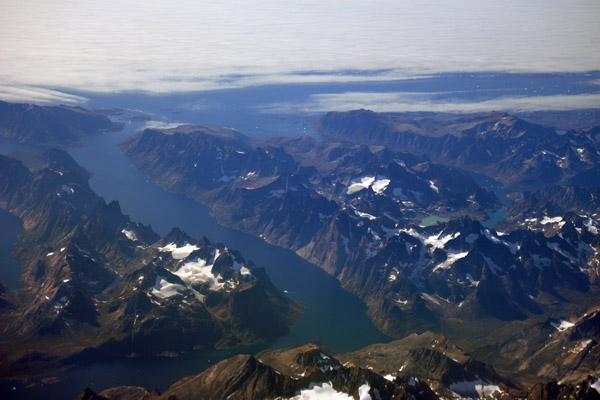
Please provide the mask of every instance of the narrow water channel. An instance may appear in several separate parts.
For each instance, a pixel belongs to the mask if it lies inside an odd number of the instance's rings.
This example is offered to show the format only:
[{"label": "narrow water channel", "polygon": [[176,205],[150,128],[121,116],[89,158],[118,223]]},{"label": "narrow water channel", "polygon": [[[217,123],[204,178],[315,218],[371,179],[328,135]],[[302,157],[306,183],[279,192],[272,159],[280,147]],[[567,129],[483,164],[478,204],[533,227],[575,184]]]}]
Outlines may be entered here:
[{"label": "narrow water channel", "polygon": [[352,351],[374,343],[391,340],[376,329],[366,315],[366,306],[355,296],[343,290],[338,281],[320,269],[304,260],[291,251],[270,245],[258,238],[218,225],[207,208],[182,195],[166,192],[130,165],[130,161],[118,151],[116,144],[138,129],[141,125],[131,124],[122,132],[93,136],[88,139],[83,147],[69,150],[77,162],[94,174],[90,181],[91,188],[108,201],[119,200],[123,213],[130,215],[133,220],[151,225],[159,234],[164,235],[174,226],[178,226],[192,236],[199,238],[205,236],[214,242],[221,242],[230,248],[239,250],[244,257],[265,268],[274,284],[307,308],[288,335],[274,341],[231,350],[208,350],[194,351],[175,358],[160,357],[124,359],[87,365],[53,375],[60,379],[59,383],[45,384],[36,378],[36,387],[26,388],[27,383],[14,380],[0,381],[0,397],[19,399],[52,398],[75,398],[78,392],[87,386],[99,390],[118,385],[134,385],[163,390],[180,378],[198,373],[217,362],[238,353],[254,354],[264,349],[281,348],[316,340],[328,347],[334,353]]}]

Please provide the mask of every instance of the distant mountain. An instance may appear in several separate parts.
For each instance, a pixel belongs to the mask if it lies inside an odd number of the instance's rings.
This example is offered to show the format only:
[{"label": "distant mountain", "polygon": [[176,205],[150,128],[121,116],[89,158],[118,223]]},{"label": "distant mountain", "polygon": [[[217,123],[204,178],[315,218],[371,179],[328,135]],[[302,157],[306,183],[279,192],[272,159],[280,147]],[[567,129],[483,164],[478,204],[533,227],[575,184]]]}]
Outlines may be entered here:
[{"label": "distant mountain", "polygon": [[331,139],[384,146],[389,149],[408,152],[418,155],[426,154],[435,162],[440,162],[491,176],[501,182],[510,190],[526,190],[553,183],[582,186],[596,185],[600,177],[600,149],[597,130],[591,129],[560,134],[551,128],[533,124],[507,114],[493,113],[468,115],[420,114],[378,114],[364,109],[346,112],[331,112],[313,122],[317,132]]},{"label": "distant mountain", "polygon": [[287,333],[302,309],[275,288],[263,269],[244,259],[239,253],[204,239],[197,241],[176,228],[162,239],[150,227],[133,222],[122,213],[117,202],[107,204],[90,189],[87,182],[89,174],[61,150],[50,150],[38,155],[19,155],[32,170],[16,159],[0,156],[0,206],[21,218],[26,228],[22,238],[28,245],[16,247],[14,255],[22,267],[21,288],[11,293],[2,286],[0,293],[0,334],[9,341],[0,344],[0,375],[5,376],[31,376],[49,370],[117,356],[180,352],[199,346],[230,347],[273,338]]},{"label": "distant mountain", "polygon": [[114,124],[106,117],[80,107],[72,107],[63,105],[57,106],[41,106],[30,104],[17,104],[0,101],[0,136],[23,143],[45,146],[69,146],[79,143],[85,135],[98,132],[104,132],[120,128]]}]

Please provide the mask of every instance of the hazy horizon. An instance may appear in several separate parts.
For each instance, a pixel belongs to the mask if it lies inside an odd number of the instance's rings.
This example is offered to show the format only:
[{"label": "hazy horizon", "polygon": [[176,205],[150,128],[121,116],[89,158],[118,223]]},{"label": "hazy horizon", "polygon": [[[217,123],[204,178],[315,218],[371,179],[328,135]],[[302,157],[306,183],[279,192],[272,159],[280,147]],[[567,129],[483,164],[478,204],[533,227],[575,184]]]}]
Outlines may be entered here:
[{"label": "hazy horizon", "polygon": [[580,72],[600,70],[600,30],[596,21],[600,13],[600,3],[587,0],[565,3],[557,1],[460,2],[451,4],[440,0],[415,3],[406,1],[343,2],[337,0],[296,2],[263,0],[208,3],[179,0],[169,3],[109,0],[105,2],[71,1],[49,4],[40,0],[23,1],[10,0],[0,3],[0,47],[4,50],[0,68],[0,99],[76,103],[86,100],[67,92],[108,93],[130,91],[165,93],[210,90],[268,84],[312,82],[343,82],[399,79],[446,72]]}]

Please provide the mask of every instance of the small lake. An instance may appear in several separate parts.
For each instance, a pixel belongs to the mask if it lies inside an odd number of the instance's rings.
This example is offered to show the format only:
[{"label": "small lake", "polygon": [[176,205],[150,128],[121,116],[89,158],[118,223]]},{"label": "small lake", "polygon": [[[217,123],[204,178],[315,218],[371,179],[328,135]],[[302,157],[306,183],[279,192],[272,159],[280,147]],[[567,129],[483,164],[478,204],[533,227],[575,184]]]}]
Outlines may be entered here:
[{"label": "small lake", "polygon": [[495,225],[501,221],[503,221],[505,215],[508,210],[505,208],[501,208],[497,210],[488,214],[488,219],[484,221],[481,222],[484,227],[487,228],[491,228]]},{"label": "small lake", "polygon": [[442,217],[434,215],[433,215],[426,217],[421,220],[420,226],[425,227],[432,226],[440,222],[442,223],[449,222],[449,218]]}]

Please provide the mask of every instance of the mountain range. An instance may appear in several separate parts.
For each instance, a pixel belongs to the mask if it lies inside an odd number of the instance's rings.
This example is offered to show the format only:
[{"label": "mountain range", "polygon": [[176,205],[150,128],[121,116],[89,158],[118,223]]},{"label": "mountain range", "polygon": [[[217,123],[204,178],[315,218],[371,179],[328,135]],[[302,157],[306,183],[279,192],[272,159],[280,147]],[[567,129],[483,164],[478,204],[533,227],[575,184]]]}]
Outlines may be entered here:
[{"label": "mountain range", "polygon": [[230,347],[270,339],[287,333],[302,309],[273,285],[263,269],[246,260],[236,251],[204,239],[196,240],[176,228],[161,239],[150,227],[132,221],[121,212],[118,202],[106,203],[88,187],[89,174],[63,150],[49,150],[42,153],[16,154],[14,158],[0,156],[0,206],[21,218],[25,228],[22,238],[27,245],[18,245],[13,254],[22,266],[21,288],[12,292],[2,287],[0,316],[2,336],[8,340],[0,344],[0,371],[4,377],[27,376],[96,360],[131,355],[174,353],[205,346]]},{"label": "mountain range", "polygon": [[[164,189],[187,196],[208,207],[218,222],[292,251],[327,272],[367,305],[367,314],[377,328],[396,340],[337,355],[318,342],[229,358],[196,375],[181,379],[163,392],[134,387],[117,387],[98,392],[85,388],[77,399],[161,399],[230,398],[303,399],[307,398],[404,399],[493,398],[567,399],[600,397],[600,192],[600,132],[597,126],[563,132],[506,114],[377,113],[360,110],[328,113],[312,121],[320,136],[253,138],[231,129],[204,125],[185,125],[168,129],[145,128],[118,145],[135,166]],[[0,157],[0,207],[22,219],[25,231],[13,254],[22,266],[21,288],[12,291],[0,284],[0,363],[2,377],[27,376],[122,356],[173,355],[199,347],[228,348],[272,339],[287,334],[303,309],[272,284],[265,271],[234,250],[204,238],[197,240],[176,227],[162,238],[149,226],[129,220],[116,201],[107,203],[89,188],[90,173],[76,163],[66,151],[53,149],[38,153],[19,153]],[[111,120],[82,109],[5,104],[6,138],[48,145],[73,146],[85,135],[111,128]],[[58,127],[41,134],[43,126]]]},{"label": "mountain range", "polygon": [[[167,190],[183,193],[208,206],[220,223],[248,232],[274,244],[296,251],[299,255],[335,276],[344,288],[358,295],[368,305],[368,314],[378,328],[395,338],[429,330],[441,333],[471,353],[484,355],[481,360],[498,362],[499,371],[522,386],[532,384],[538,379],[561,380],[568,369],[540,375],[536,369],[516,369],[488,350],[520,331],[550,321],[570,321],[596,310],[599,296],[599,255],[597,191],[598,139],[591,130],[559,134],[552,129],[498,113],[469,116],[428,115],[420,119],[402,115],[381,115],[362,110],[345,113],[328,113],[314,124],[327,139],[318,140],[311,137],[254,139],[228,129],[202,126],[184,126],[167,130],[147,129],[122,142],[121,149],[135,165]],[[509,195],[482,186],[472,172],[482,173],[502,184]],[[489,214],[502,208],[507,203],[506,218],[491,229],[488,223]],[[594,371],[597,365],[571,377],[573,382]],[[584,351],[593,359],[595,341]],[[428,217],[434,217],[434,224],[426,223]]]}]

